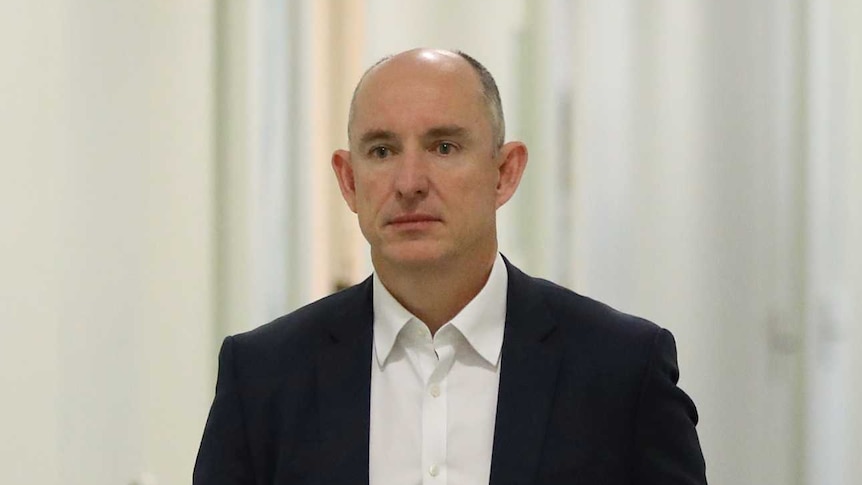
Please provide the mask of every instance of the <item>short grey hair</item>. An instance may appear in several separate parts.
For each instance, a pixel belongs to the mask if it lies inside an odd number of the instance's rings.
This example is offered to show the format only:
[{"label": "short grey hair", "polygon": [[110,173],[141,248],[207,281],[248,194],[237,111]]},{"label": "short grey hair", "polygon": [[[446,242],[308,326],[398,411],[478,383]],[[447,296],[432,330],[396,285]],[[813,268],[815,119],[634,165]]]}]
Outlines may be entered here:
[{"label": "short grey hair", "polygon": [[[505,141],[505,122],[500,94],[495,80],[488,69],[476,59],[462,51],[458,50],[453,52],[466,61],[473,69],[479,78],[482,88],[482,95],[489,113],[489,118],[491,125],[495,153],[502,147]],[[368,74],[378,66],[394,57],[390,55],[382,58],[369,67],[363,74],[354,89],[350,104],[348,122],[348,140],[352,139],[351,127],[354,119],[355,111],[355,103],[358,92]]]},{"label": "short grey hair", "polygon": [[482,92],[488,111],[489,109],[495,151],[502,147],[505,141],[505,122],[500,94],[495,80],[489,70],[476,59],[462,51],[459,50],[454,52],[469,63],[479,77],[482,87]]}]

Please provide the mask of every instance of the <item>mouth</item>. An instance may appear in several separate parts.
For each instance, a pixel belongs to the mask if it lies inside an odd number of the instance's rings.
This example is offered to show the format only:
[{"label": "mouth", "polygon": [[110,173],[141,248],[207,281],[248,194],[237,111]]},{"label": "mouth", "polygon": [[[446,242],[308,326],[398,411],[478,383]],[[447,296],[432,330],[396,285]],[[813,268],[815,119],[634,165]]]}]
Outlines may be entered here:
[{"label": "mouth", "polygon": [[402,229],[421,229],[438,222],[442,222],[440,218],[425,214],[407,214],[399,216],[393,218],[388,221],[387,225]]}]

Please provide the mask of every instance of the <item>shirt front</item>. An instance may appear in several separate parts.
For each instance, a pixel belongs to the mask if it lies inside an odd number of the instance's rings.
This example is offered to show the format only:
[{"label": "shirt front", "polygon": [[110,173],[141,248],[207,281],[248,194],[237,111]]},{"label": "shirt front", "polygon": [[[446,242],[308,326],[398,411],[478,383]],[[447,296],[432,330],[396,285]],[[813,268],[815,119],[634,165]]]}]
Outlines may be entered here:
[{"label": "shirt front", "polygon": [[498,254],[487,282],[480,292],[450,321],[441,327],[433,337],[425,324],[407,310],[392,296],[375,275],[373,280],[374,340],[371,367],[370,459],[369,466],[370,485],[446,484],[451,485],[489,483],[506,307],[507,273],[502,257]]}]

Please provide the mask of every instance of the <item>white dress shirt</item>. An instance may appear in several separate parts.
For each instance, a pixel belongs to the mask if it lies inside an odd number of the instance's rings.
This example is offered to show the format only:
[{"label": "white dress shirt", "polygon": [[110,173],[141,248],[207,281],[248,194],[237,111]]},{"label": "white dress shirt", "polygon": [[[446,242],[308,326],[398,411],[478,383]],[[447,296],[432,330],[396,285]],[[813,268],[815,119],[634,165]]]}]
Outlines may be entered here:
[{"label": "white dress shirt", "polygon": [[500,360],[506,310],[507,272],[503,259],[498,253],[486,285],[453,319],[441,327],[433,337],[426,325],[402,306],[386,289],[375,274],[373,284],[374,344],[371,366],[370,485],[448,484],[452,485],[489,483],[500,369]]}]

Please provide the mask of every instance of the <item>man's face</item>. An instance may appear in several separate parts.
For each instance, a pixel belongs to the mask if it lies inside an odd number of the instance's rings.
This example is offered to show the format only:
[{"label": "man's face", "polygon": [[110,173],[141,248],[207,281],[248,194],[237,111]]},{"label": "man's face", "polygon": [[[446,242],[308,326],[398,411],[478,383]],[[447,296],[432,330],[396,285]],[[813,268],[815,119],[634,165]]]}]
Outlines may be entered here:
[{"label": "man's face", "polygon": [[456,263],[478,258],[486,259],[496,251],[496,210],[508,197],[501,198],[498,188],[500,177],[500,157],[494,149],[489,113],[482,97],[478,77],[464,60],[437,53],[425,53],[411,58],[393,58],[369,73],[356,96],[351,131],[350,152],[336,152],[332,159],[345,198],[352,211],[357,212],[361,230],[371,246],[374,263],[400,266]]}]

